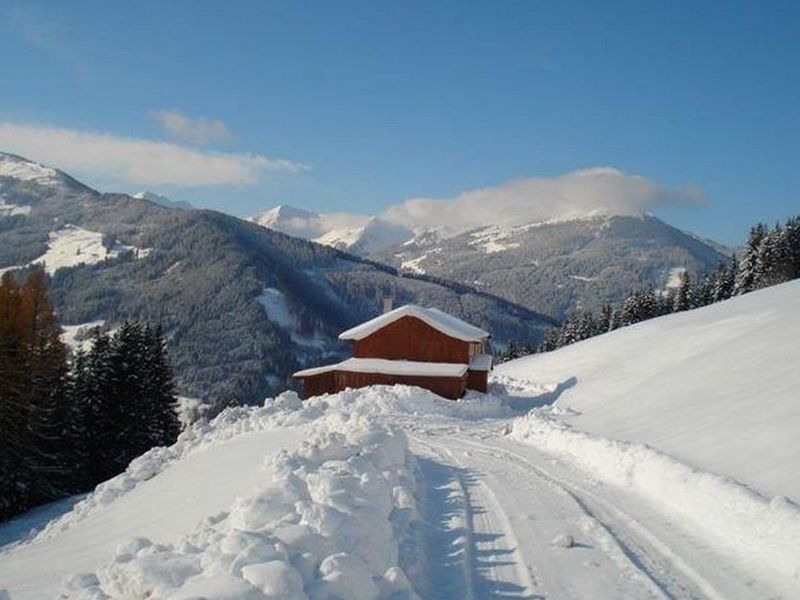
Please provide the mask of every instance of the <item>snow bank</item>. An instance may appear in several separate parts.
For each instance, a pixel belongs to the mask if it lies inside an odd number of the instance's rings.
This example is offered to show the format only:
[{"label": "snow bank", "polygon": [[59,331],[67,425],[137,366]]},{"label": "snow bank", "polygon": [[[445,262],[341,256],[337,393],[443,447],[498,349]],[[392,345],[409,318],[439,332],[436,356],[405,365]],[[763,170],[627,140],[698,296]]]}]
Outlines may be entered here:
[{"label": "snow bank", "polygon": [[[404,386],[377,386],[301,401],[290,391],[255,407],[231,407],[209,421],[202,419],[187,428],[172,447],[154,449],[133,461],[126,472],[98,486],[94,492],[35,536],[0,554],[0,579],[14,599],[56,597],[60,591],[64,598],[139,598],[141,590],[152,590],[151,598],[292,598],[300,576],[303,599],[320,600],[353,588],[365,598],[402,598],[410,596],[404,561],[410,541],[403,538],[407,522],[415,518],[413,474],[404,435],[379,423],[420,424],[422,415],[458,422],[510,414],[497,397],[475,394],[453,403],[425,390]],[[300,439],[309,442],[295,452],[278,452],[296,449]]]},{"label": "snow bank", "polygon": [[534,410],[514,421],[510,436],[568,460],[589,471],[601,481],[631,490],[690,524],[745,561],[756,563],[773,572],[785,583],[787,588],[796,590],[800,581],[800,508],[783,497],[775,497],[770,501],[744,486],[730,479],[695,469],[645,445],[612,440],[576,430],[554,416],[562,413],[563,409],[546,407]]},{"label": "snow bank", "polygon": [[400,566],[399,548],[407,524],[414,515],[412,461],[404,434],[373,419],[333,412],[315,424],[316,435],[294,452],[280,452],[270,463],[271,483],[253,495],[237,500],[229,511],[209,518],[192,532],[173,544],[155,544],[143,537],[121,545],[111,561],[94,573],[78,574],[66,579],[61,599],[166,598],[324,600],[346,598],[359,600],[416,598]]}]

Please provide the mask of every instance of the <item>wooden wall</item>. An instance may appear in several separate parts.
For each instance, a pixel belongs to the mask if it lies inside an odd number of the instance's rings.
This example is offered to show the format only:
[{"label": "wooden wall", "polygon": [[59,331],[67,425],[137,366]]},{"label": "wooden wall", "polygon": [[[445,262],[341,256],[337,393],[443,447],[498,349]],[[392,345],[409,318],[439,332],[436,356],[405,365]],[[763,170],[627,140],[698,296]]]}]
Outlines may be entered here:
[{"label": "wooden wall", "polygon": [[483,371],[467,370],[467,381],[466,385],[467,389],[470,389],[482,392],[487,392],[488,386],[488,371]]},{"label": "wooden wall", "polygon": [[334,392],[335,382],[333,370],[327,372],[301,378],[303,386],[302,398],[306,399],[310,397]]},{"label": "wooden wall", "polygon": [[415,317],[406,316],[390,324],[361,340],[355,340],[353,356],[359,358],[381,358],[395,360],[407,360],[427,362],[468,363],[470,354],[470,343],[449,337]]},{"label": "wooden wall", "polygon": [[371,385],[388,385],[401,384],[421,387],[429,390],[445,398],[456,399],[462,397],[467,387],[467,374],[460,377],[434,377],[389,375],[377,373],[362,373],[343,371],[333,371],[303,378],[303,399],[327,393],[336,393],[348,388],[359,388]]}]

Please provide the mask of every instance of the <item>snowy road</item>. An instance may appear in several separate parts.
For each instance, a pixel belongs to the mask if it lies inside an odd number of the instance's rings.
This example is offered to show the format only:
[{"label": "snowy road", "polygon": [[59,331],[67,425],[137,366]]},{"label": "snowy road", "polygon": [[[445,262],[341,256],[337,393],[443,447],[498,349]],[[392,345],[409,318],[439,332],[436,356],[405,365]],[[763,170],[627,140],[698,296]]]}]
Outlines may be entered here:
[{"label": "snowy road", "polygon": [[[506,421],[491,420],[469,424],[429,423],[423,427],[406,424],[420,468],[420,492],[427,529],[426,576],[418,591],[431,599],[470,598],[768,598],[791,597],[792,590],[773,589],[762,573],[711,546],[707,539],[686,530],[684,526],[628,493],[600,484],[578,470],[532,448],[500,435]],[[573,547],[563,547],[557,542],[560,535],[574,538]]]}]

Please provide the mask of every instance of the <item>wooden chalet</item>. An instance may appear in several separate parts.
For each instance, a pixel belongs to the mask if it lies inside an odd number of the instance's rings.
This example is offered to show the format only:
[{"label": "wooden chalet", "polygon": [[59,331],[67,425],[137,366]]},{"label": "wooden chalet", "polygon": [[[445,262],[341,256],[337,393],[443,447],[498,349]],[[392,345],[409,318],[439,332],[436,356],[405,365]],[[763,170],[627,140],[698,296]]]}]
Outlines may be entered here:
[{"label": "wooden chalet", "polygon": [[339,339],[353,342],[353,357],[336,364],[302,370],[293,375],[303,383],[303,396],[308,397],[378,384],[405,384],[426,388],[441,396],[452,399],[460,398],[468,388],[484,392],[487,388],[488,374],[492,367],[492,356],[486,352],[489,333],[437,309],[406,305],[390,311],[340,334]]}]

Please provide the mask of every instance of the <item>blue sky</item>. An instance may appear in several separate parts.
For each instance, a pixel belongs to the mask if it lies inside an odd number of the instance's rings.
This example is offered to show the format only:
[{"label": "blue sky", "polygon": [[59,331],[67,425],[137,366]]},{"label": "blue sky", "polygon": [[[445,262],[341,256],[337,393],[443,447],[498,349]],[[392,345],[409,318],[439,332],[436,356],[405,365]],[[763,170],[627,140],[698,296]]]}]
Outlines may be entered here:
[{"label": "blue sky", "polygon": [[138,2],[127,5],[106,2],[0,3],[0,147],[59,167],[102,189],[133,192],[148,189],[238,215],[250,215],[281,202],[315,210],[374,214],[410,198],[453,198],[477,188],[501,186],[513,179],[558,177],[579,169],[604,166],[647,179],[670,199],[647,206],[671,223],[729,243],[739,243],[755,220],[775,221],[800,212],[800,4],[793,2],[423,2]]}]

